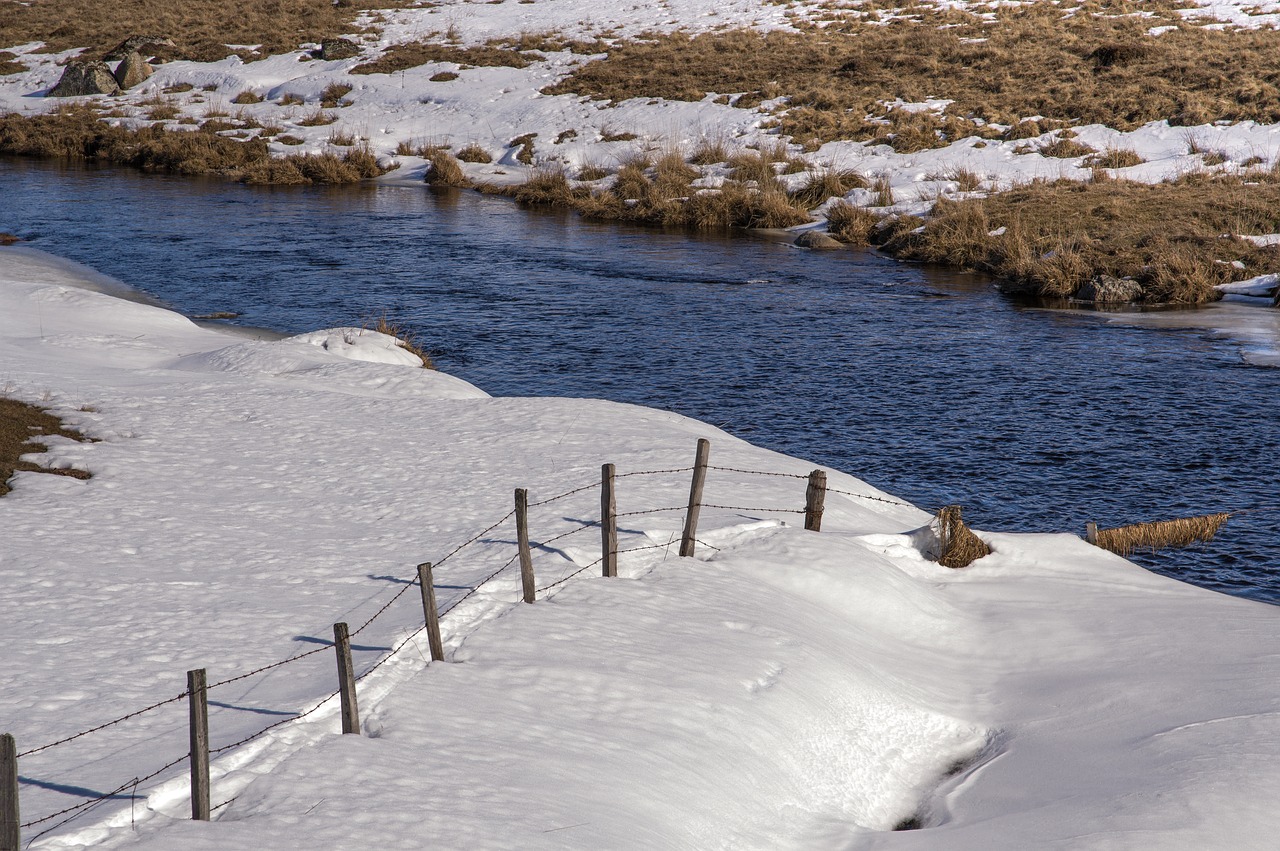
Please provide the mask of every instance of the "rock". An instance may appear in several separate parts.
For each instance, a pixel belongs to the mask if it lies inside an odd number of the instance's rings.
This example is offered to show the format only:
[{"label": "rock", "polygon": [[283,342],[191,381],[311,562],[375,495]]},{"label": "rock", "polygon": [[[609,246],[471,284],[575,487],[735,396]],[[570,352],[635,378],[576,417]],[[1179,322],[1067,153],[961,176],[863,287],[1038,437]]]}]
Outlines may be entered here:
[{"label": "rock", "polygon": [[68,97],[107,94],[113,94],[119,91],[119,86],[109,67],[105,62],[93,60],[73,59],[67,65],[58,84],[46,93],[46,97]]},{"label": "rock", "polygon": [[1142,295],[1142,286],[1132,279],[1120,279],[1107,275],[1097,275],[1080,288],[1075,295],[1077,300],[1099,303],[1127,303],[1135,301]]},{"label": "rock", "polygon": [[149,65],[140,53],[135,52],[128,54],[117,66],[114,77],[121,89],[128,89],[144,81],[154,73],[154,69]]},{"label": "rock", "polygon": [[143,54],[143,59],[150,58],[150,52],[159,47],[173,48],[177,46],[167,37],[151,35],[136,35],[128,37],[105,55],[103,61],[110,62],[128,59],[129,55],[134,53]]},{"label": "rock", "polygon": [[340,38],[326,39],[322,41],[320,50],[314,55],[323,60],[340,60],[354,57],[359,55],[361,51],[360,46],[348,39]]},{"label": "rock", "polygon": [[794,240],[794,244],[798,246],[813,249],[822,249],[827,250],[843,248],[845,245],[826,232],[810,230],[802,233]]}]

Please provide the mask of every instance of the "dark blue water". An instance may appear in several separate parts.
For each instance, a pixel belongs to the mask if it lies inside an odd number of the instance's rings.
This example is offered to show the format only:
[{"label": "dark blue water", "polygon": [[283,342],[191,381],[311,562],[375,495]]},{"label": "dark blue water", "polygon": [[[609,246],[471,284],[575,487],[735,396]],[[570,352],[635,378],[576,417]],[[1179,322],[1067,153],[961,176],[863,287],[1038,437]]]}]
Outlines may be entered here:
[{"label": "dark blue water", "polygon": [[1136,558],[1152,568],[1217,590],[1280,602],[1280,370],[1246,365],[1233,345],[1192,332],[1117,327],[1086,314],[1024,309],[996,293],[989,280],[899,263],[867,252],[804,252],[763,237],[712,237],[588,223],[571,214],[529,213],[504,200],[469,193],[437,195],[422,187],[261,188],[0,159],[0,228],[150,292],[189,316],[235,310],[241,323],[297,332],[386,316],[416,332],[442,368],[495,394],[599,397],[665,408],[709,421],[759,444],[848,471],[926,508],[960,502],[973,526],[995,530],[1080,532],[1088,519],[1105,526],[1221,510],[1268,509],[1234,518],[1213,543]]}]

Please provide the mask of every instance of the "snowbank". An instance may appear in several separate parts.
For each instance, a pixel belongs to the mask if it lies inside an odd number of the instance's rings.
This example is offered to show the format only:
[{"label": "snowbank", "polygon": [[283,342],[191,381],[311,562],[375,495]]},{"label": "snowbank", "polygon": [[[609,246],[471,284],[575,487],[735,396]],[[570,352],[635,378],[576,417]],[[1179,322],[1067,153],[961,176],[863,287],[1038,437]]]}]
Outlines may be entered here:
[{"label": "snowbank", "polygon": [[[529,487],[534,501],[593,483],[606,460],[623,473],[688,467],[696,437],[710,438],[714,466],[803,476],[811,467],[666,412],[589,400],[495,398],[439,372],[343,356],[341,330],[275,342],[247,341],[203,328],[165,310],[81,288],[77,271],[30,250],[0,249],[0,390],[48,406],[100,442],[53,441],[45,461],[91,469],[87,482],[23,472],[1,504],[5,675],[0,722],[24,752],[181,693],[188,668],[207,667],[214,682],[314,649],[315,654],[210,691],[211,744],[220,749],[280,722],[266,734],[214,756],[214,822],[188,822],[185,704],[181,701],[19,760],[24,822],[126,787],[35,842],[32,848],[121,847],[202,849],[311,847],[458,848],[1267,848],[1280,822],[1280,702],[1279,609],[1164,579],[1069,535],[986,535],[996,552],[966,570],[945,570],[923,558],[910,535],[929,515],[835,471],[822,533],[803,532],[791,510],[803,504],[803,479],[712,470],[706,501],[757,509],[703,509],[698,557],[680,560],[670,549],[683,521],[678,510],[623,517],[619,579],[598,578],[598,490],[589,488],[533,510],[534,540],[582,529],[535,552],[539,586],[585,571],[521,605],[510,520],[455,555],[445,555],[508,513],[513,487]],[[338,734],[330,624],[363,624],[391,603],[354,641],[361,680],[362,738]],[[687,471],[619,478],[619,512],[679,506],[687,496]],[[420,561],[435,561],[448,661],[429,665],[416,588],[406,585]],[[176,759],[175,766],[133,789],[129,783]],[[24,829],[24,841],[59,822]]]}]

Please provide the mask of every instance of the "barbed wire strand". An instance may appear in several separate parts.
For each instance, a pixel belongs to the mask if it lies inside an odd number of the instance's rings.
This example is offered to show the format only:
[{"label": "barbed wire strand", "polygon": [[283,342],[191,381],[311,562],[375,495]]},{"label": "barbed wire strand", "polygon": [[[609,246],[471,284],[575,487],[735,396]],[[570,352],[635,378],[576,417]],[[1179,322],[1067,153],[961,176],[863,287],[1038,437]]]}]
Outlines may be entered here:
[{"label": "barbed wire strand", "polygon": [[188,697],[190,692],[184,691],[177,696],[169,698],[115,719],[98,725],[89,729],[64,738],[17,754],[18,758],[26,757],[71,741],[149,712],[169,704],[179,701]]},{"label": "barbed wire strand", "polygon": [[754,507],[746,507],[705,503],[701,503],[701,508],[706,508],[750,512],[794,513],[799,514],[805,514],[805,509],[766,508]]},{"label": "barbed wire strand", "polygon": [[50,827],[28,840],[28,845],[42,836],[82,815],[95,805],[107,800],[132,786],[135,787],[157,776],[167,770],[189,759],[190,753],[188,752],[151,773],[143,777],[134,777],[115,789],[102,795],[94,797],[75,805],[32,821],[21,824],[20,828],[27,828],[35,826],[72,812],[72,816]]},{"label": "barbed wire strand", "polygon": [[711,470],[749,474],[762,476],[801,479],[805,479],[809,478],[809,474],[797,474],[766,471],[727,467],[712,465],[708,465],[706,469]]}]

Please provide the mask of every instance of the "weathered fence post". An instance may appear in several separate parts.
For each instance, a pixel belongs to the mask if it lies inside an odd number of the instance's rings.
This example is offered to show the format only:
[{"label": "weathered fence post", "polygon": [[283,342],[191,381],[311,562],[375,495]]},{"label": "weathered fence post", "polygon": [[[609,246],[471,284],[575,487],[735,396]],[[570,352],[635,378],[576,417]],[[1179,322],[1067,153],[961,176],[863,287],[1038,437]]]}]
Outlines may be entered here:
[{"label": "weathered fence post", "polygon": [[209,743],[207,701],[207,681],[206,668],[187,671],[187,679],[189,703],[189,728],[191,780],[191,819],[205,821],[210,820]]},{"label": "weathered fence post", "polygon": [[429,640],[432,661],[443,661],[444,657],[436,598],[434,588],[431,563],[418,564],[418,575],[424,612],[425,622]]},{"label": "weathered fence post", "polygon": [[535,602],[535,580],[532,565],[528,531],[528,497],[526,489],[515,489],[515,509],[517,533],[523,595],[523,601],[530,604]]},{"label": "weathered fence post", "polygon": [[1085,539],[1087,542],[1096,546],[1098,542],[1098,533],[1097,524],[1094,522],[1087,522],[1085,525]]},{"label": "weathered fence post", "polygon": [[602,551],[602,577],[617,577],[617,548],[618,544],[616,514],[615,485],[615,465],[610,463],[602,465],[601,506]]},{"label": "weathered fence post", "polygon": [[805,529],[811,531],[820,531],[824,507],[827,479],[826,473],[821,470],[813,470],[809,476],[806,494],[805,519]]},{"label": "weathered fence post", "polygon": [[17,751],[15,738],[10,734],[6,733],[0,736],[0,851],[20,851],[20,818],[18,788]]},{"label": "weathered fence post", "polygon": [[710,443],[707,439],[698,439],[689,500],[679,554],[682,558],[694,556],[696,534],[709,457]]},{"label": "weathered fence post", "polygon": [[338,670],[341,702],[342,730],[344,734],[360,734],[360,726],[348,627],[346,623],[335,623],[334,628],[334,636]]}]

